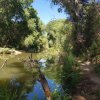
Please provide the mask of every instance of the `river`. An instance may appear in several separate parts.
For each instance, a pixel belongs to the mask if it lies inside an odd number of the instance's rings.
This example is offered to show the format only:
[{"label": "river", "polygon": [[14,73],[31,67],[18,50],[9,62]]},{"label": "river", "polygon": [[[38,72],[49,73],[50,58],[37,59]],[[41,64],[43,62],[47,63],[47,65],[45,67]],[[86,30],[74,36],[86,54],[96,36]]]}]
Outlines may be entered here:
[{"label": "river", "polygon": [[[0,70],[0,83],[8,82],[13,79],[16,79],[19,83],[21,82],[25,82],[30,79],[32,78],[32,74],[25,69],[23,60],[27,59],[28,57],[29,59],[30,53],[27,53],[23,52],[22,54],[16,55],[10,55],[4,54],[0,55],[1,59],[0,60],[0,65],[1,67],[4,62],[6,58],[7,62],[7,64],[5,64],[5,66],[1,69]],[[42,99],[44,100],[45,96],[40,82],[38,81],[36,81],[34,85],[33,83],[32,90],[33,91],[30,91],[27,95],[26,93],[27,97],[27,100],[33,100],[32,98],[36,97],[37,95],[37,100],[42,100]],[[62,91],[62,88],[60,84],[56,83],[53,79],[53,78],[52,76],[50,80],[48,77],[46,77],[48,84],[50,88],[51,92],[57,91],[60,92]],[[37,54],[35,53],[34,52],[32,58],[35,59],[37,59]],[[43,61],[42,59],[41,61]]]},{"label": "river", "polygon": [[[23,54],[16,55],[12,55],[4,54],[0,55],[0,57],[2,57],[0,60],[0,66],[2,66],[6,58],[7,60],[7,64],[5,64],[5,66],[1,69],[0,67],[0,81],[2,81],[5,80],[3,81],[9,80],[15,77],[16,78],[19,80],[23,81],[27,79],[26,78],[30,77],[29,71],[28,73],[27,71],[24,67],[24,64],[22,60],[24,60],[28,58],[29,54],[30,53],[21,53]],[[33,57],[36,58],[36,54],[34,54]]]}]

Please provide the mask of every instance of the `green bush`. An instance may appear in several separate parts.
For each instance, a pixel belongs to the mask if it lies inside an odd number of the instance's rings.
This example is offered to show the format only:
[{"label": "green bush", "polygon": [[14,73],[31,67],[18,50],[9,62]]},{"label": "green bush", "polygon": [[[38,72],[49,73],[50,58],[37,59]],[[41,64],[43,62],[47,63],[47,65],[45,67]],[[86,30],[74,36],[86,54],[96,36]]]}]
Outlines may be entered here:
[{"label": "green bush", "polygon": [[71,100],[71,96],[68,94],[62,94],[56,91],[54,91],[51,96],[52,100]]},{"label": "green bush", "polygon": [[96,64],[94,68],[96,74],[100,76],[100,64]]},{"label": "green bush", "polygon": [[81,71],[77,70],[77,66],[78,67],[74,57],[72,53],[71,52],[66,56],[64,58],[64,62],[61,74],[61,79],[63,87],[68,91],[66,92],[71,92],[75,86],[76,86],[79,81],[80,77],[78,76],[80,76],[79,72]]},{"label": "green bush", "polygon": [[17,86],[20,84],[18,83],[14,83],[16,84],[12,85],[8,83],[5,85],[0,86],[0,100],[19,100],[19,99],[21,95],[21,87]]},{"label": "green bush", "polygon": [[0,48],[0,54],[11,54],[11,52],[10,48]]}]

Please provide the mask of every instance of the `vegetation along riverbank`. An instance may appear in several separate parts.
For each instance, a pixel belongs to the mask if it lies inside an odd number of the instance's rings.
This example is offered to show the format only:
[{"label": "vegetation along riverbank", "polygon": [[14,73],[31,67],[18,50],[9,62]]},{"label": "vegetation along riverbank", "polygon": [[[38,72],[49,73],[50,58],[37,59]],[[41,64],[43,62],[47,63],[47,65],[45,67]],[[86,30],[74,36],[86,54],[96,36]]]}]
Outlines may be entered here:
[{"label": "vegetation along riverbank", "polygon": [[[0,0],[0,100],[100,100],[100,4],[99,0],[39,0]],[[48,3],[52,5],[52,7],[48,6]],[[54,10],[49,10],[52,9],[54,6]],[[50,13],[52,16],[54,17],[50,17]],[[42,11],[43,7],[45,9]],[[47,23],[48,17],[49,19]]]}]

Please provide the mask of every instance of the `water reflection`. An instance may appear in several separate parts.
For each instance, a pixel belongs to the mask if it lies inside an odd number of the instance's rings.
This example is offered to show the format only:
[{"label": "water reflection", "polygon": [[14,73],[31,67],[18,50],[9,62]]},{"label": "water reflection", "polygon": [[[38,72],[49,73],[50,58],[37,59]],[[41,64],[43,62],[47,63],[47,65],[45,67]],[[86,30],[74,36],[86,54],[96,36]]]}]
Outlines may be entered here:
[{"label": "water reflection", "polygon": [[[30,79],[28,78],[32,76],[24,69],[24,65],[20,59],[24,59],[28,58],[29,54],[30,53],[22,53],[22,54],[14,56],[10,56],[10,57],[7,55],[3,55],[3,58],[9,58],[7,64],[7,66],[4,66],[2,70],[0,70],[0,80],[7,80],[11,82],[9,83],[13,85],[14,84],[16,85],[14,86],[18,86],[21,84],[17,82],[16,83],[15,79],[13,79],[11,78],[14,77],[16,78],[20,81],[18,82],[24,81],[28,79]],[[33,89],[32,92],[30,92],[29,94],[25,94],[27,95],[27,100],[45,100],[45,95],[40,82],[38,81],[36,81],[36,83],[32,89]],[[51,92],[58,91],[56,92],[61,92],[62,90],[62,86],[58,84],[53,80],[46,78],[48,82],[48,84],[50,88]],[[45,69],[46,65],[46,60],[44,59],[40,59],[39,61],[39,65],[42,71]],[[36,55],[38,54],[33,54],[33,58],[36,59]],[[3,61],[1,58],[0,63],[1,66],[3,62]],[[12,79],[12,80],[9,80],[11,79]]]},{"label": "water reflection", "polygon": [[[33,88],[32,93],[31,91],[28,95],[27,93],[27,100],[46,100],[45,97],[45,96],[42,86],[40,82],[36,81],[36,83]],[[51,92],[58,91],[56,92],[62,93],[63,90],[61,85],[56,83],[55,81],[50,79],[46,78],[48,82],[48,84],[50,88]]]},{"label": "water reflection", "polygon": [[46,64],[46,60],[42,58],[41,60],[40,58],[39,62],[38,60],[40,68],[43,69],[46,67],[47,67]]},{"label": "water reflection", "polygon": [[[29,74],[25,68],[24,70],[24,64],[21,59],[25,60],[26,59],[27,59],[30,54],[31,53],[25,53],[23,52],[22,54],[18,55],[7,55],[9,54],[0,55],[0,66],[2,66],[5,60],[5,59],[9,59],[7,61],[7,65],[5,66],[1,69],[0,70],[0,81],[7,80],[13,79],[12,78],[12,77],[16,77],[15,78],[23,80],[23,81],[27,79],[27,77],[30,77],[30,72]],[[36,54],[33,54],[34,60],[36,58]]]}]

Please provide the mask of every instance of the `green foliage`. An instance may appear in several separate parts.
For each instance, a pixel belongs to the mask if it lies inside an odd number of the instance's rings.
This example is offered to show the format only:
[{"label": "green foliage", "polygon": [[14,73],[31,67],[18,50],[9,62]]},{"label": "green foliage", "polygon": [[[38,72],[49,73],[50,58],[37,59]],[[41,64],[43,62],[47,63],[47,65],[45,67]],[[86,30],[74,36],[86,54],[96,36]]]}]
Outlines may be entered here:
[{"label": "green foliage", "polygon": [[[26,23],[24,16],[22,7],[19,0],[14,0],[16,1],[10,0],[6,0],[8,1],[2,0],[0,2],[0,9],[2,9],[2,11],[0,13],[0,20],[3,20],[1,21],[0,22],[0,26],[1,24],[0,29],[0,39],[1,37],[0,42],[0,46],[1,46],[5,45],[9,47],[11,46],[15,46],[16,48],[16,44],[19,43],[21,37],[18,35],[22,32],[20,32],[23,25],[24,24],[25,26],[24,26],[27,30],[26,25],[25,23]],[[19,39],[16,39],[16,36],[17,36]],[[19,28],[20,26],[20,30]],[[16,35],[15,37],[15,33]]]},{"label": "green foliage", "polygon": [[47,42],[46,37],[43,36],[45,35],[41,34],[44,32],[44,28],[45,26],[44,25],[38,17],[37,14],[36,10],[31,7],[29,7],[29,8],[24,10],[26,15],[27,23],[29,31],[30,29],[30,34],[26,36],[24,42],[23,40],[23,45],[30,49],[34,49],[32,50],[38,52],[43,50],[45,47],[46,42],[47,44],[46,40]]},{"label": "green foliage", "polygon": [[27,23],[28,23],[28,26],[29,30],[35,31],[36,27],[36,22],[35,21],[37,20],[33,19],[29,19]]},{"label": "green foliage", "polygon": [[11,53],[9,48],[0,48],[0,54],[4,54],[2,53],[7,54]]},{"label": "green foliage", "polygon": [[100,48],[100,43],[98,41],[94,41],[91,45],[87,51],[88,59],[92,60],[91,61],[95,59],[96,59],[96,60],[92,62],[97,63],[99,61],[96,61],[100,59],[99,52],[100,54],[100,50],[99,46]]},{"label": "green foliage", "polygon": [[97,6],[95,5],[91,5],[88,10],[87,18],[86,22],[85,26],[86,25],[85,31],[86,33],[85,32],[86,40],[86,48],[87,46],[86,51],[87,49],[86,54],[90,55],[89,56],[88,59],[93,59],[97,57],[99,55],[100,51],[100,38],[99,34],[100,30],[99,31],[100,24],[100,20],[99,13],[97,9]]},{"label": "green foliage", "polygon": [[64,19],[60,19],[58,20],[54,20],[49,22],[46,27],[46,30],[48,34],[47,37],[48,35],[48,39],[49,47],[54,47],[52,46],[59,48],[57,49],[61,48],[60,49],[62,48],[67,35],[71,34],[71,32],[72,26],[70,22]]},{"label": "green foliage", "polygon": [[[37,11],[31,6],[31,2],[32,4],[33,0],[10,0],[4,1],[6,0],[1,0],[0,3],[0,21],[1,19],[0,24],[0,45],[1,47],[5,45],[7,47],[21,48],[25,48],[25,46],[29,48],[29,50],[31,45],[31,49],[34,42],[35,46],[33,46],[33,48],[37,47],[37,51],[38,49],[38,45],[37,38],[39,42],[40,35],[41,37],[42,35],[43,30],[44,32],[44,27],[43,23],[42,23],[37,15]],[[40,49],[40,44],[39,47]]]},{"label": "green foliage", "polygon": [[64,88],[66,88],[67,92],[71,92],[72,89],[76,86],[79,81],[79,77],[80,79],[79,74],[79,70],[77,70],[77,67],[79,67],[75,65],[77,65],[75,61],[75,59],[72,53],[71,52],[63,58],[64,60],[64,62],[61,75],[62,85],[63,83]]},{"label": "green foliage", "polygon": [[85,42],[85,46],[88,50],[88,46],[89,48],[93,43],[94,42],[96,41],[97,44],[99,41],[97,41],[97,35],[99,30],[100,24],[99,12],[98,11],[96,7],[97,6],[93,4],[89,6],[88,6],[85,8],[87,12],[86,13],[86,17],[84,19],[85,23],[83,24],[85,25],[84,29],[85,39],[86,37]]},{"label": "green foliage", "polygon": [[70,100],[72,98],[67,94],[62,94],[56,91],[53,92],[51,98],[52,96],[52,100]]},{"label": "green foliage", "polygon": [[70,18],[73,23],[73,27],[72,38],[73,47],[74,53],[78,56],[83,53],[86,53],[87,49],[89,49],[91,46],[93,42],[97,40],[97,34],[99,34],[100,30],[99,31],[100,24],[100,20],[99,13],[100,9],[98,8],[100,8],[100,4],[99,4],[94,1],[90,1],[89,3],[85,3],[89,0],[85,1],[83,0],[79,1],[81,0],[75,0],[71,1],[67,0],[66,1],[62,0],[50,0],[56,5],[60,5],[60,9],[64,9],[64,10],[68,15],[69,13]]},{"label": "green foliage", "polygon": [[8,82],[6,86],[4,85],[5,86],[0,86],[0,100],[13,100],[18,99],[16,100],[21,99],[21,88],[19,87],[11,86]]},{"label": "green foliage", "polygon": [[96,74],[99,76],[100,76],[100,64],[95,64],[95,65],[94,69]]},{"label": "green foliage", "polygon": [[34,33],[26,37],[24,41],[24,45],[29,48],[32,48],[33,50],[34,52],[34,50],[40,52],[38,51],[42,51],[48,48],[48,41],[46,37],[42,35],[39,35],[39,32],[34,32]]},{"label": "green foliage", "polygon": [[34,41],[34,37],[31,35],[29,35],[29,36],[25,38],[24,44],[27,48],[29,45],[32,45]]}]

